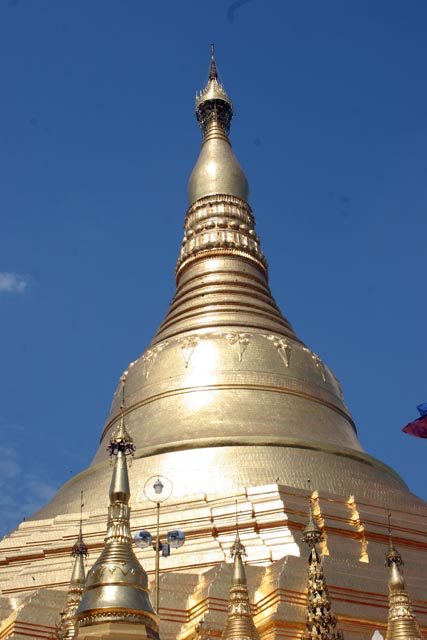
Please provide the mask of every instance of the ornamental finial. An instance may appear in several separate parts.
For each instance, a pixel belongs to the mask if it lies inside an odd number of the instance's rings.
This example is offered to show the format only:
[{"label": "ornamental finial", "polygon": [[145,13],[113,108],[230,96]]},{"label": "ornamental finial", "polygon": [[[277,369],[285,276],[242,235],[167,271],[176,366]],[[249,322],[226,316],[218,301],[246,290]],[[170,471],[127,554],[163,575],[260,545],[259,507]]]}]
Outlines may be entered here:
[{"label": "ornamental finial", "polygon": [[216,67],[215,59],[214,54],[214,43],[211,43],[211,59],[209,75],[209,80],[218,80],[218,75]]},{"label": "ornamental finial", "polygon": [[394,565],[399,566],[403,565],[403,561],[401,556],[394,546],[392,538],[391,523],[391,515],[392,514],[388,513],[388,529],[389,545],[388,552],[386,555],[385,565],[390,568]]},{"label": "ornamental finial", "polygon": [[237,500],[235,500],[236,518],[236,533],[234,542],[230,549],[230,558],[235,559],[237,555],[241,558],[247,555],[246,550],[240,539],[239,532],[238,513]]},{"label": "ornamental finial", "polygon": [[246,550],[244,546],[241,542],[240,537],[238,532],[236,532],[235,540],[234,540],[233,544],[230,549],[230,556],[233,560],[236,556],[238,556],[242,557],[247,555]]},{"label": "ornamental finial", "polygon": [[120,407],[121,415],[119,424],[112,435],[107,449],[111,458],[118,455],[119,451],[126,456],[130,455],[133,456],[136,449],[133,443],[133,440],[124,422],[125,410],[125,393],[126,373],[121,377],[122,387],[122,401]]},{"label": "ornamental finial", "polygon": [[[322,532],[317,523],[314,517],[313,510],[311,495],[310,494],[309,501],[309,512],[308,523],[303,532],[303,541],[311,547],[314,548],[318,543],[322,541],[323,537]],[[307,481],[310,490],[310,480]]]},{"label": "ornamental finial", "polygon": [[223,86],[218,79],[218,74],[214,54],[214,45],[211,43],[211,56],[208,80],[204,90],[196,95],[196,116],[204,135],[215,125],[219,127],[226,136],[228,134],[233,113],[233,106]]},{"label": "ornamental finial", "polygon": [[88,548],[83,539],[82,526],[82,519],[84,503],[83,500],[83,490],[81,491],[80,512],[80,517],[79,534],[77,540],[73,546],[72,549],[71,555],[75,558],[79,556],[83,556],[86,558],[88,554]]}]

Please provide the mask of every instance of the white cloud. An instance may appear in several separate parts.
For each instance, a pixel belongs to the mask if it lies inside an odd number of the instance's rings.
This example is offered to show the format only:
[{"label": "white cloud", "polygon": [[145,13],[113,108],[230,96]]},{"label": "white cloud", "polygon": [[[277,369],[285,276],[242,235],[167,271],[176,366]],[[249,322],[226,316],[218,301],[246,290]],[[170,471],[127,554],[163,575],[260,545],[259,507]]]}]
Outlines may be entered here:
[{"label": "white cloud", "polygon": [[12,272],[0,272],[0,293],[24,293],[28,285],[28,280],[25,276]]},{"label": "white cloud", "polygon": [[29,468],[28,463],[21,456],[19,443],[13,441],[15,433],[19,428],[7,428],[0,424],[0,437],[4,436],[3,432],[7,431],[9,439],[8,446],[4,448],[0,462],[0,511],[1,515],[0,526],[0,538],[15,528],[25,518],[30,516],[52,498],[57,488],[55,484],[51,483],[45,472],[37,466],[36,462]]},{"label": "white cloud", "polygon": [[21,470],[20,466],[17,460],[17,456],[16,452],[13,448],[9,447],[4,447],[2,451],[2,457],[0,460],[0,477],[1,475],[0,485],[1,487],[5,480],[10,480],[20,475]]}]

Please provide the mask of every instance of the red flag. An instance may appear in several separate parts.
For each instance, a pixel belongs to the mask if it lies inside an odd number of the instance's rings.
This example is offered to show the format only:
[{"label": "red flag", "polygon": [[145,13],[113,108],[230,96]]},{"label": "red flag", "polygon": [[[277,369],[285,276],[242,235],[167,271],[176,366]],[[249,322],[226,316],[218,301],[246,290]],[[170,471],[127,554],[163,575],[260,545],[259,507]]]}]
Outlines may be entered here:
[{"label": "red flag", "polygon": [[407,424],[402,430],[404,432],[413,436],[421,438],[427,438],[427,416],[418,419]]},{"label": "red flag", "polygon": [[407,424],[402,430],[404,432],[419,438],[427,438],[427,403],[423,404],[419,405],[417,407],[421,417]]}]

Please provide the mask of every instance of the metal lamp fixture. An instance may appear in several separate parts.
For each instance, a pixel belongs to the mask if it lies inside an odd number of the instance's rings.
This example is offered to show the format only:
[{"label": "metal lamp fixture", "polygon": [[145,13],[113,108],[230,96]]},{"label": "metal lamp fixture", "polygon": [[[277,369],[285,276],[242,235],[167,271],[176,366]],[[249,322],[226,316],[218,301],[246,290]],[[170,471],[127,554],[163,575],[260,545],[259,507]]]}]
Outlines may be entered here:
[{"label": "metal lamp fixture", "polygon": [[171,548],[179,548],[185,543],[185,536],[183,532],[178,530],[167,531],[166,537],[166,542],[160,541],[160,507],[161,503],[168,499],[172,493],[173,487],[172,482],[168,479],[162,476],[157,475],[149,478],[145,484],[144,489],[144,493],[147,499],[156,504],[156,537],[154,541],[152,535],[148,530],[140,530],[135,533],[134,540],[136,546],[143,549],[151,546],[155,552],[155,608],[157,615],[159,611],[159,585],[160,569],[159,565],[160,553],[165,557],[169,557]]}]

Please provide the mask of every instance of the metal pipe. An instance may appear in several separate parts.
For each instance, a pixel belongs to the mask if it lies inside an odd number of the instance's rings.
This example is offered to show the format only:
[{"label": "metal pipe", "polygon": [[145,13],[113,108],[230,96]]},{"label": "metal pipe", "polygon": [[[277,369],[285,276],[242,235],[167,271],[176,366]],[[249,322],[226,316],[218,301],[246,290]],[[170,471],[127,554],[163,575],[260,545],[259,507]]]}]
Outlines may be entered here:
[{"label": "metal pipe", "polygon": [[155,554],[156,552],[155,563],[155,610],[157,615],[159,615],[159,568],[160,546],[160,533],[159,529],[160,517],[160,502],[156,503],[157,510],[156,533]]}]

